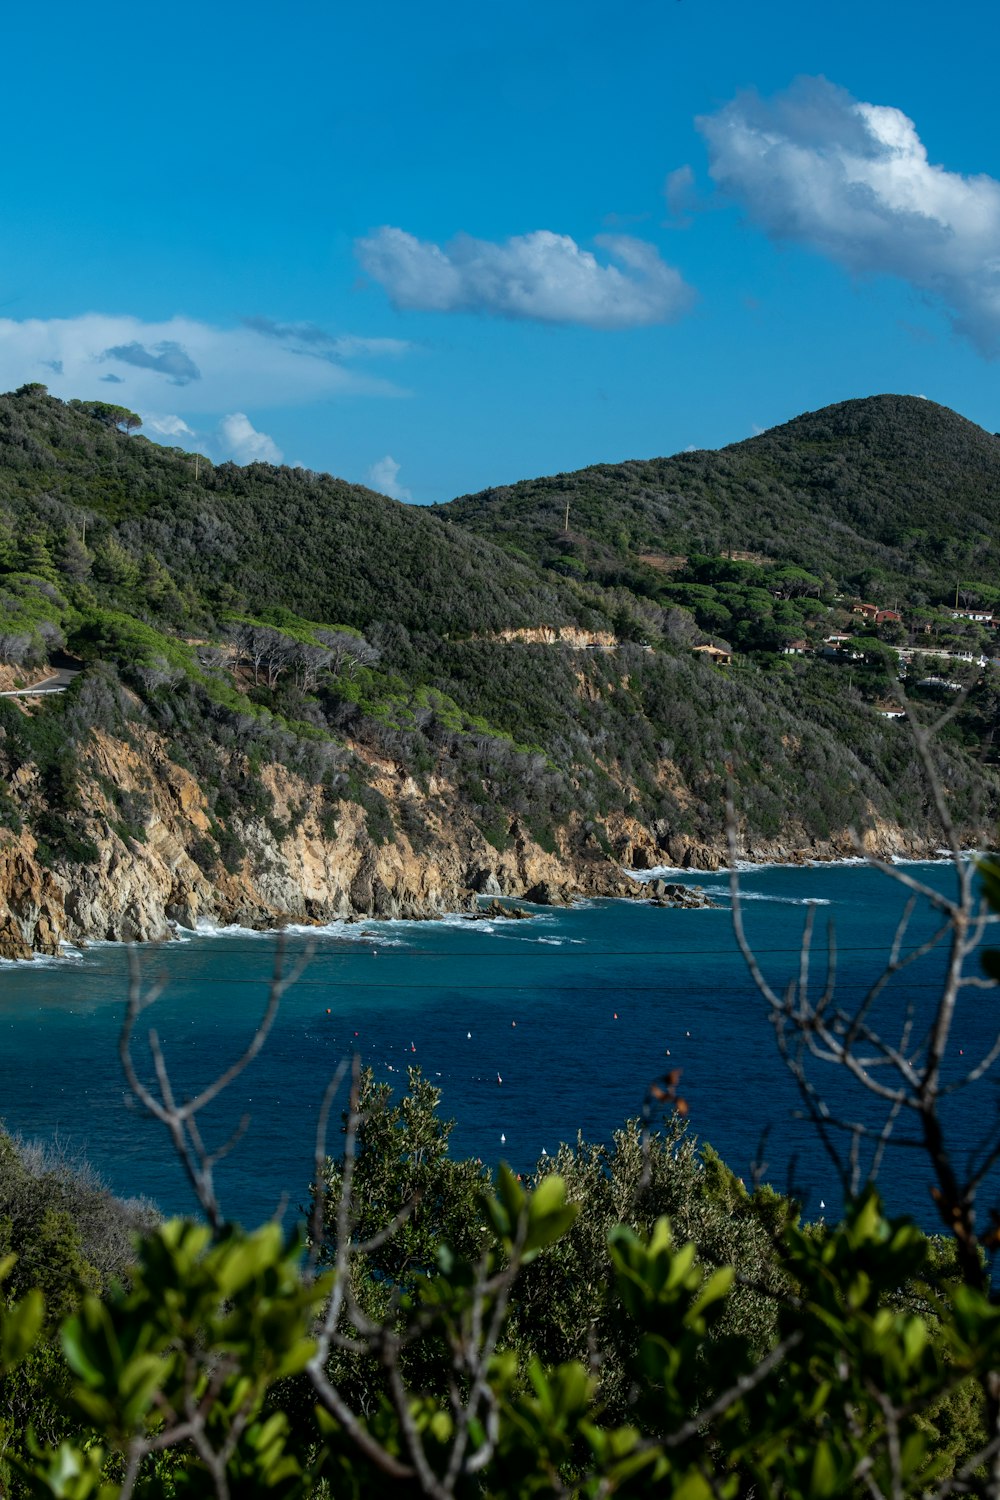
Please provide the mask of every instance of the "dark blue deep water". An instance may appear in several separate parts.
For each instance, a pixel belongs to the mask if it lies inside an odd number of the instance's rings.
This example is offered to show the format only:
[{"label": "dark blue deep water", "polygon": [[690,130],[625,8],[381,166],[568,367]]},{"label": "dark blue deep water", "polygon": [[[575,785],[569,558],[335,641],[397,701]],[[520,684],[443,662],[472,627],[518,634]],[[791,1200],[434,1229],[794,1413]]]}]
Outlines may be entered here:
[{"label": "dark blue deep water", "polygon": [[[248,1134],[217,1174],[224,1211],[251,1224],[271,1215],[284,1199],[289,1223],[307,1196],[317,1104],[336,1062],[354,1050],[390,1083],[415,1062],[442,1091],[444,1113],[457,1119],[452,1151],[525,1168],[578,1133],[604,1142],[624,1119],[639,1115],[648,1084],[669,1067],[679,1067],[691,1127],[745,1177],[760,1157],[768,1162],[768,1180],[783,1190],[791,1180],[812,1213],[840,1208],[839,1186],[777,1050],[765,1007],[734,944],[726,875],[684,877],[715,895],[720,908],[685,912],[617,900],[540,913],[530,922],[361,923],[318,933],[307,970],[286,997],[267,1048],[206,1120],[209,1142],[221,1141],[245,1110],[252,1116]],[[126,1091],[116,1050],[127,980],[126,953],[101,945],[70,961],[0,967],[0,1113],[8,1128],[81,1149],[119,1194],[150,1194],[165,1211],[189,1211],[193,1204],[162,1127],[135,1108]],[[274,954],[273,937],[236,932],[198,937],[142,954],[146,973],[167,978],[163,995],[151,1012],[179,1093],[196,1089],[241,1051],[263,1007]],[[772,984],[781,990],[797,971],[799,938],[811,903],[822,939],[832,920],[838,951],[838,994],[857,998],[883,965],[905,894],[892,881],[864,866],[757,869],[742,876],[748,931]],[[891,1152],[881,1178],[888,1206],[934,1226],[927,1169],[919,1151]],[[892,982],[876,1013],[882,1030],[897,1028],[908,1000],[926,1008],[936,993],[942,960],[932,956]],[[971,1058],[998,1029],[999,1006],[993,992],[970,991],[959,1014],[953,1049],[956,1067]],[[954,1105],[948,1123],[964,1153],[997,1121],[997,1087],[987,1079]],[[813,1073],[834,1108],[852,1119],[873,1119],[870,1103],[820,1068]],[[947,866],[913,865],[908,871],[945,889],[956,880]],[[922,907],[912,917],[913,939],[930,931],[930,913]],[[289,960],[302,951],[307,938],[289,938]],[[146,1075],[149,1054],[136,1046]]]}]

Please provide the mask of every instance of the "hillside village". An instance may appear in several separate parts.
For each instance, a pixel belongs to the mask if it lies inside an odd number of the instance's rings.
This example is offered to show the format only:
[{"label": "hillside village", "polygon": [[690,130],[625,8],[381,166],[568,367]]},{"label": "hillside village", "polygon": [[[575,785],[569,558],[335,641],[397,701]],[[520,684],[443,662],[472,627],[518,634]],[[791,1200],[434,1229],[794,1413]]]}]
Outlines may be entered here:
[{"label": "hillside village", "polygon": [[[818,590],[801,622],[805,629],[794,635],[786,617],[784,637],[767,639],[768,624],[763,623],[760,601],[744,597],[745,612],[731,593],[726,601],[735,624],[743,630],[757,628],[758,640],[744,638],[744,654],[764,665],[769,657],[811,659],[832,665],[871,670],[871,692],[876,692],[875,677],[884,678],[886,671],[908,687],[952,693],[968,689],[985,668],[1000,668],[1000,615],[987,605],[922,605],[911,608],[890,607],[843,595],[823,598]],[[730,640],[716,634],[692,642],[691,651],[718,667],[730,667],[738,654]],[[710,625],[719,594],[695,602],[690,616],[696,624]],[[905,717],[898,705],[879,699],[880,711],[893,718]],[[775,601],[787,598],[781,587],[770,591]],[[866,679],[858,677],[859,690]]]}]

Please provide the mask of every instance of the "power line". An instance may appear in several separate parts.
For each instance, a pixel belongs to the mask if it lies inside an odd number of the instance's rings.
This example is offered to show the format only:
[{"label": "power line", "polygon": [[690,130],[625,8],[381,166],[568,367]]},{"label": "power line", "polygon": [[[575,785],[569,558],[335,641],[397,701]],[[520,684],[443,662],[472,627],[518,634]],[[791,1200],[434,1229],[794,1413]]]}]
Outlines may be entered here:
[{"label": "power line", "polygon": [[[359,980],[340,984],[341,989],[405,991],[434,991],[439,993],[492,991],[499,992],[540,992],[547,995],[562,994],[684,994],[695,1000],[700,999],[699,992],[688,983],[636,985],[624,981],[618,984],[595,985],[582,982],[578,985],[542,987],[529,981],[520,983],[492,984],[454,982],[444,983],[373,981]],[[209,985],[218,988],[233,986],[252,987],[259,990],[270,982],[266,976],[255,978],[218,978],[207,975],[181,976],[185,983]],[[289,992],[305,989],[329,990],[337,987],[338,982],[298,979]],[[909,990],[940,990],[940,982],[912,982],[900,977],[899,984]],[[857,982],[837,987],[839,995],[854,989],[861,996],[868,992],[869,985]],[[757,993],[752,980],[748,977],[746,983],[748,993]],[[106,975],[87,976],[105,983]]]},{"label": "power line", "polygon": [[[742,958],[739,948],[638,950],[602,949],[574,943],[567,947],[539,943],[540,952],[503,952],[503,960],[553,958],[588,960],[597,957],[625,958],[724,957]],[[411,949],[401,945],[381,943],[374,937],[349,940],[351,946],[334,951],[317,948],[309,960],[311,965],[319,961],[371,956],[373,947],[381,954],[396,955],[407,960],[427,958],[470,959],[495,958],[500,956],[489,950],[457,950]],[[210,944],[219,943],[219,952],[271,957],[267,939],[262,937],[261,942],[248,944],[230,943],[224,939],[184,940],[149,946],[149,953],[195,957],[212,951]],[[837,943],[837,956],[848,953],[889,953],[888,944],[844,945]],[[753,948],[755,955],[800,954],[801,944],[782,946]]]}]

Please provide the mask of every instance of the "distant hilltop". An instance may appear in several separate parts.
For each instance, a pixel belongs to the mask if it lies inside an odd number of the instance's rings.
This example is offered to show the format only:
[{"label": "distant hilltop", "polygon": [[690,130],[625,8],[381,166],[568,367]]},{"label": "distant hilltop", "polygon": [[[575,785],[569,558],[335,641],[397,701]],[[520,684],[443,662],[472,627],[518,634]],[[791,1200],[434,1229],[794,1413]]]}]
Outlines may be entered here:
[{"label": "distant hilltop", "polygon": [[717,451],[699,451],[666,458],[602,465],[467,496],[438,508],[439,513],[493,540],[502,539],[521,553],[563,568],[568,576],[620,577],[624,561],[631,582],[697,552],[741,561],[793,563],[813,573],[853,583],[860,595],[930,592],[953,598],[957,580],[995,585],[1000,567],[1000,439],[946,408],[921,398],[885,395],[838,403]]}]

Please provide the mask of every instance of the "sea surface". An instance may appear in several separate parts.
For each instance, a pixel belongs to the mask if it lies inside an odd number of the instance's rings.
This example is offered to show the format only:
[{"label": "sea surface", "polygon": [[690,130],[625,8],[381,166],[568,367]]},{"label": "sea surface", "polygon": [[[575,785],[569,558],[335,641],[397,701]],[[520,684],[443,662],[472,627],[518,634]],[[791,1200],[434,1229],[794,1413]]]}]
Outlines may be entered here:
[{"label": "sea surface", "polygon": [[[663,909],[631,901],[585,902],[567,910],[539,909],[526,921],[361,922],[287,935],[286,968],[313,952],[284,998],[272,1033],[259,1057],[203,1119],[208,1145],[220,1144],[245,1113],[251,1118],[245,1136],[216,1170],[220,1199],[227,1215],[252,1224],[279,1212],[290,1225],[308,1200],[318,1103],[337,1062],[355,1052],[386,1082],[400,1084],[412,1064],[441,1089],[443,1114],[455,1120],[451,1151],[526,1170],[564,1141],[609,1139],[622,1122],[641,1113],[650,1083],[675,1068],[690,1127],[747,1180],[766,1165],[765,1180],[803,1196],[809,1216],[835,1216],[842,1203],[839,1181],[778,1050],[767,1007],[735,945],[727,874],[666,876],[702,886],[718,905],[708,910]],[[67,960],[0,966],[0,1116],[8,1128],[84,1154],[120,1195],[150,1195],[165,1212],[193,1211],[193,1200],[163,1127],[136,1105],[125,1085],[117,1049],[128,982],[128,955],[117,945],[96,945]],[[816,992],[825,980],[829,934],[836,941],[837,998],[857,1002],[884,967],[907,892],[890,878],[863,865],[755,868],[740,874],[747,930],[769,982],[780,993],[798,975],[803,923],[812,916]],[[145,979],[163,983],[163,993],[144,1016],[133,1049],[143,1077],[153,1076],[143,1027],[155,1025],[178,1096],[198,1090],[243,1050],[263,1010],[275,957],[275,936],[223,929],[139,952]],[[939,990],[944,958],[938,951],[895,976],[871,1013],[883,1035],[897,1036],[908,1005],[915,1006],[914,1036]],[[880,1177],[888,1208],[936,1227],[924,1154],[903,1146],[889,1151]],[[999,992],[971,990],[959,1008],[950,1065],[954,1072],[985,1050],[1000,1027]],[[953,1100],[947,1126],[963,1158],[997,1123],[997,1084],[988,1078]],[[833,1115],[873,1125],[882,1117],[854,1083],[819,1063],[810,1073]],[[901,865],[902,871],[946,891],[956,883],[949,865]],[[911,915],[905,949],[933,931],[933,913],[921,903]],[[901,1119],[896,1133],[912,1137],[912,1122]]]}]

